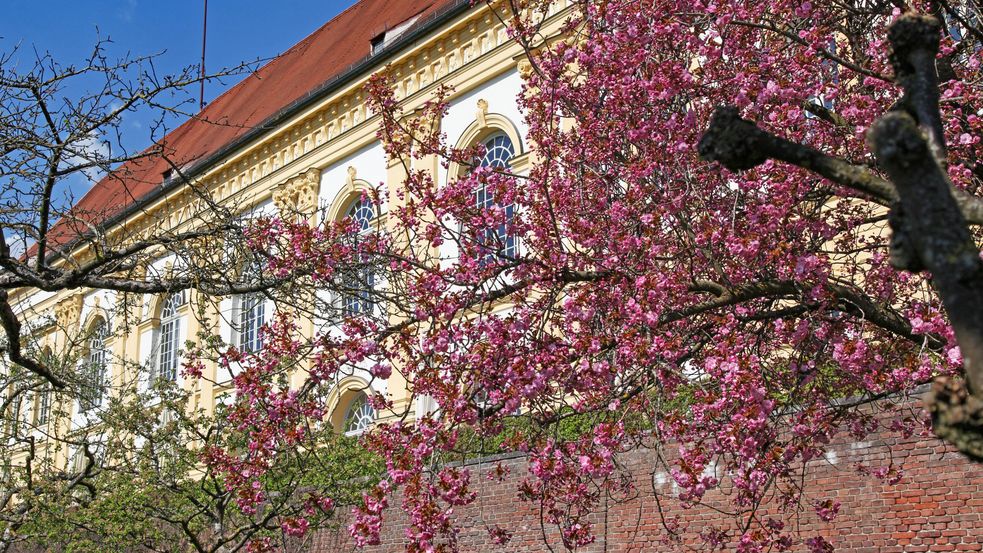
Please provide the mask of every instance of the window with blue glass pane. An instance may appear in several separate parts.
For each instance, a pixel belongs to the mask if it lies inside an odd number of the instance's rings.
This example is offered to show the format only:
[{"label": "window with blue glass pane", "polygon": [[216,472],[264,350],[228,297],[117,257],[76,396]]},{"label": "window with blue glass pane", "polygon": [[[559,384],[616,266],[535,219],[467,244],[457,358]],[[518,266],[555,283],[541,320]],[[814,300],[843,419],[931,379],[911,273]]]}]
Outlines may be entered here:
[{"label": "window with blue glass pane", "polygon": [[359,233],[366,233],[371,229],[372,221],[374,217],[374,206],[368,198],[362,197],[353,203],[348,212],[347,216],[357,224]]},{"label": "window with blue glass pane", "polygon": [[[485,230],[479,237],[479,244],[484,251],[489,252],[482,256],[482,264],[492,263],[497,255],[510,259],[517,255],[517,241],[515,235],[508,230],[513,221],[515,208],[513,204],[501,206],[505,215],[505,220],[495,228]],[[479,166],[495,169],[508,169],[515,152],[513,144],[509,137],[504,134],[499,134],[492,137],[485,142],[486,153],[479,161]],[[487,185],[482,183],[476,191],[476,204],[479,209],[486,209],[498,205]]]},{"label": "window with blue glass pane", "polygon": [[[343,274],[342,279],[342,285],[344,289],[342,296],[342,308],[345,316],[354,316],[371,313],[374,306],[372,294],[375,284],[375,274],[370,264],[363,260],[358,266]],[[348,217],[356,223],[360,237],[371,231],[375,212],[374,206],[371,201],[363,196],[353,202],[347,213]]]}]

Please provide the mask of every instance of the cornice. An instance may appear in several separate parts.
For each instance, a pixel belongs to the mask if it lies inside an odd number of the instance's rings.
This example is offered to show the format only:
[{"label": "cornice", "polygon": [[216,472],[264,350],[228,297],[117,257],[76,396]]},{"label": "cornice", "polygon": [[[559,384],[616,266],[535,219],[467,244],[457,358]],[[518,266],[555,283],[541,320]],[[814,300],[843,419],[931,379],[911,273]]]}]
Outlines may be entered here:
[{"label": "cornice", "polygon": [[[253,191],[247,201],[259,201],[283,187],[285,181],[314,167],[298,167],[300,160],[325,157],[314,154],[326,148],[338,146],[353,132],[374,121],[363,88],[370,74],[386,66],[396,81],[394,94],[400,102],[416,102],[436,83],[476,63],[509,42],[505,27],[486,5],[473,10],[468,0],[462,0],[413,30],[382,53],[364,60],[258,126],[256,130],[185,171],[191,183],[167,182],[122,214],[107,221],[108,234],[142,235],[162,227],[175,229],[194,218],[195,211],[203,207],[202,192],[206,190],[212,202],[223,202],[242,197],[245,190]],[[569,0],[560,0],[549,15],[552,20],[571,7]],[[527,69],[521,60],[512,62],[521,74]],[[267,182],[261,191],[256,185]]]}]

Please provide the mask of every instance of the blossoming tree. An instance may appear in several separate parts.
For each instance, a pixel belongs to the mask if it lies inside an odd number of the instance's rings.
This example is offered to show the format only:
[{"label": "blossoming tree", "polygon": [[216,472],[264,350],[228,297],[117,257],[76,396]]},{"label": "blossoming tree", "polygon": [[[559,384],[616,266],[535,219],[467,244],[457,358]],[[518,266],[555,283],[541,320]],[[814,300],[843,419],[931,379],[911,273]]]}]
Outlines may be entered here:
[{"label": "blossoming tree", "polygon": [[[229,266],[243,265],[251,253],[242,241],[241,200],[217,202],[206,188],[185,173],[190,158],[177,153],[161,138],[171,123],[198,116],[196,91],[203,81],[249,74],[255,64],[245,64],[202,75],[196,65],[166,76],[158,71],[158,56],[115,56],[111,42],[102,40],[73,64],[38,49],[0,51],[0,369],[0,550],[161,550],[230,551],[271,536],[289,539],[282,527],[302,516],[309,527],[331,517],[333,504],[351,503],[378,473],[377,460],[345,436],[323,435],[317,446],[272,460],[264,485],[268,498],[261,514],[238,509],[224,473],[203,465],[200,453],[211,448],[235,449],[247,441],[221,412],[202,412],[190,390],[114,351],[141,319],[141,298],[195,289],[193,314],[208,328],[208,299],[236,294],[264,293],[285,307],[291,302],[276,292],[288,283],[228,271]],[[196,221],[192,228],[175,228],[172,209],[155,209],[150,200],[135,206],[120,198],[146,200],[147,180],[162,178],[153,166],[168,169],[167,182],[156,190],[173,189],[188,194],[188,219]],[[127,148],[133,116],[141,122],[151,146],[138,152]],[[92,188],[117,191],[80,207],[74,194]],[[126,205],[141,222],[140,230],[117,223]],[[90,300],[91,316],[83,320],[80,290],[103,293]],[[313,487],[332,489],[330,498],[298,492]],[[47,293],[63,295],[51,310],[41,306]],[[154,262],[170,258],[168,270],[154,270]]]},{"label": "blossoming tree", "polygon": [[[903,435],[923,430],[929,421],[919,412],[874,413],[878,400],[938,381],[931,403],[937,431],[975,459],[980,457],[981,262],[973,238],[983,218],[979,184],[981,17],[974,2],[650,0],[578,1],[557,35],[543,31],[549,2],[514,1],[492,5],[527,52],[530,71],[518,101],[527,119],[531,170],[518,176],[504,163],[482,163],[489,147],[453,149],[439,129],[451,90],[440,89],[422,110],[404,114],[385,73],[375,77],[370,89],[387,153],[405,165],[403,186],[369,199],[391,205],[388,225],[366,235],[349,222],[325,222],[318,226],[274,220],[257,223],[248,236],[252,248],[269,253],[270,274],[304,274],[312,286],[349,281],[352,271],[372,271],[374,286],[359,287],[375,308],[345,315],[339,329],[302,339],[290,314],[269,325],[265,349],[255,354],[223,353],[244,365],[230,417],[250,432],[249,455],[211,449],[207,460],[225,472],[244,509],[266,500],[260,480],[274,458],[307,445],[306,424],[325,415],[327,392],[336,376],[360,368],[433,400],[435,410],[400,408],[378,394],[368,400],[384,418],[363,440],[386,461],[387,473],[354,512],[350,533],[360,545],[376,542],[388,502],[397,496],[409,519],[407,550],[454,549],[453,507],[474,501],[475,485],[468,470],[442,461],[505,449],[526,452],[530,466],[519,491],[539,504],[571,548],[594,539],[587,517],[604,495],[622,491],[620,453],[642,447],[670,472],[681,490],[676,500],[692,505],[718,487],[729,486],[739,531],[705,534],[712,544],[732,543],[747,551],[789,547],[801,539],[820,552],[830,546],[819,536],[795,536],[781,520],[758,511],[767,494],[778,494],[791,513],[808,495],[796,484],[802,469],[840,431],[861,439],[884,423]],[[447,167],[464,167],[445,184],[413,161],[436,158]],[[283,375],[303,357],[308,378],[299,390],[283,385]],[[833,520],[838,506],[829,498],[809,499],[823,520]],[[865,467],[880,479],[901,479],[900,466]],[[509,531],[495,526],[488,531],[504,543]]]}]

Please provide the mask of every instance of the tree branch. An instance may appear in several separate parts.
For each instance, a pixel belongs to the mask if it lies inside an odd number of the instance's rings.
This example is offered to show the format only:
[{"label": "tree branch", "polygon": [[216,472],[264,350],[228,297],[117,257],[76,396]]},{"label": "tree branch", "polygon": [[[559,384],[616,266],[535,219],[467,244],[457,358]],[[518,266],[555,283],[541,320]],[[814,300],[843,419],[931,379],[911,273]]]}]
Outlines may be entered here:
[{"label": "tree branch", "polygon": [[939,100],[940,96],[938,78],[936,71],[936,58],[939,48],[941,25],[934,17],[909,15],[899,19],[889,28],[888,39],[892,45],[890,60],[895,71],[897,83],[901,85],[905,92],[902,104],[911,114],[928,139],[928,143],[937,163],[943,168],[947,166],[947,156],[943,126],[939,109]]},{"label": "tree branch", "polygon": [[68,387],[67,383],[55,374],[47,367],[30,358],[23,355],[20,342],[21,338],[21,324],[9,303],[9,296],[7,290],[0,290],[0,325],[4,329],[7,340],[7,353],[10,361],[36,374],[51,383],[53,387],[60,390]]},{"label": "tree branch", "polygon": [[951,191],[952,187],[943,164],[945,150],[938,113],[938,86],[934,63],[939,41],[938,22],[923,16],[907,15],[896,21],[888,32],[892,47],[891,60],[906,92],[907,106],[914,116],[899,112],[888,113],[876,121],[868,133],[868,141],[879,162],[896,186],[904,214],[901,231],[920,265],[932,274],[932,283],[939,293],[962,352],[967,391],[964,395],[952,393],[950,382],[937,382],[935,391],[929,399],[936,433],[973,458],[983,461],[983,373],[983,262],[967,223]]},{"label": "tree branch", "polygon": [[[704,159],[718,162],[731,171],[740,171],[750,169],[759,165],[770,159],[778,160],[809,170],[839,185],[867,195],[878,204],[888,207],[898,200],[898,193],[895,186],[863,167],[826,154],[808,146],[787,140],[762,130],[752,122],[740,117],[736,108],[723,105],[714,112],[707,130],[699,144],[699,154]],[[976,225],[983,225],[983,200],[964,191],[950,187],[952,194],[956,197],[958,208],[967,222]]]}]

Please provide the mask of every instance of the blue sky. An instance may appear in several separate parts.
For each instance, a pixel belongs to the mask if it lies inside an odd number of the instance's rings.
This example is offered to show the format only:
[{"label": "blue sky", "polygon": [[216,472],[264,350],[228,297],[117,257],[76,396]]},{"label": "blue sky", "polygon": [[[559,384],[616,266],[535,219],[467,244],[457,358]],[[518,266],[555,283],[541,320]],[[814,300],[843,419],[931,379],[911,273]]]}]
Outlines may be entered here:
[{"label": "blue sky", "polygon": [[[99,38],[112,40],[107,51],[110,58],[156,54],[161,54],[154,63],[159,74],[171,74],[185,67],[198,64],[201,56],[203,0],[52,0],[0,0],[0,52],[9,52],[17,48],[16,66],[26,71],[32,64],[35,50],[49,53],[62,64],[82,62]],[[210,0],[208,7],[208,29],[206,67],[209,72],[257,59],[269,59],[284,51],[352,4],[356,0],[281,0],[276,2],[255,0]],[[127,116],[122,127],[122,142],[128,150],[140,150],[149,145],[149,113],[134,113]],[[63,203],[70,204],[89,188],[88,179],[78,176],[65,183],[60,192]],[[213,99],[243,77],[234,77],[221,83],[211,82],[206,85],[205,100]],[[167,125],[172,129],[177,122]]]},{"label": "blue sky", "polygon": [[[78,60],[86,54],[99,36],[113,39],[112,53],[141,55],[164,52],[159,61],[168,72],[200,62],[203,0],[59,0],[42,2],[37,0],[3,0],[0,21],[0,50],[9,51],[16,43],[29,52],[32,46],[41,51],[49,51],[59,60]],[[206,67],[211,70],[245,61],[271,57],[284,51],[350,5],[355,0],[281,0],[277,2],[254,0],[209,0]],[[206,89],[206,98],[214,98],[225,88],[214,83]]]}]

